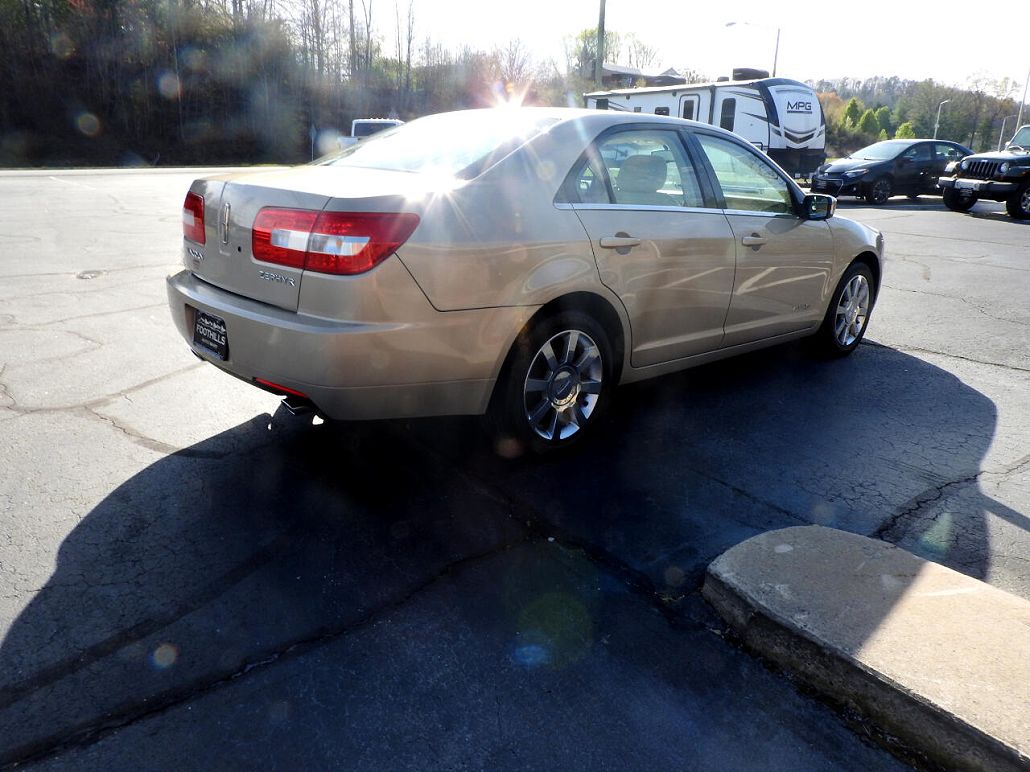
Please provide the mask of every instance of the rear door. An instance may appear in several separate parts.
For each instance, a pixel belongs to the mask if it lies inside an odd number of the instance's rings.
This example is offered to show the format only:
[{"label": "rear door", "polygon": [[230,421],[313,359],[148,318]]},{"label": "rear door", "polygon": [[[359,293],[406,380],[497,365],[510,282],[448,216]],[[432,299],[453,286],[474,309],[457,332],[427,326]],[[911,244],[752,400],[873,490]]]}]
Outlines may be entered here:
[{"label": "rear door", "polygon": [[895,165],[895,182],[894,187],[897,192],[916,193],[934,189],[936,185],[936,178],[941,175],[935,172],[936,166],[930,142],[922,142],[912,146],[901,154]]},{"label": "rear door", "polygon": [[804,220],[797,215],[789,184],[764,156],[725,137],[698,132],[695,136],[721,192],[721,204],[734,235],[737,264],[732,296],[725,325],[724,345],[728,347],[809,329],[822,317],[834,253],[832,236],[827,222]]},{"label": "rear door", "polygon": [[732,232],[724,214],[717,208],[710,189],[704,191],[678,131],[650,127],[615,130],[602,135],[570,174],[564,194],[588,232],[603,283],[620,297],[629,315],[631,328],[631,361],[634,367],[653,365],[716,349],[722,344],[724,322],[733,285],[735,257]]}]

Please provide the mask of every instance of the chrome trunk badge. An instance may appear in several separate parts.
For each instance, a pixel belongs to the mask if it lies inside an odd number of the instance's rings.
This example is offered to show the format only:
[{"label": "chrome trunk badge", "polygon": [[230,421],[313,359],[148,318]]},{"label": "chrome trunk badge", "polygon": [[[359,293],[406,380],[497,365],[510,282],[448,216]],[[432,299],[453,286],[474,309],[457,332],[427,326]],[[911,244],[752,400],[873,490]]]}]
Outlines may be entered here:
[{"label": "chrome trunk badge", "polygon": [[229,226],[231,206],[228,202],[223,204],[219,221],[219,227],[222,244],[229,244]]}]

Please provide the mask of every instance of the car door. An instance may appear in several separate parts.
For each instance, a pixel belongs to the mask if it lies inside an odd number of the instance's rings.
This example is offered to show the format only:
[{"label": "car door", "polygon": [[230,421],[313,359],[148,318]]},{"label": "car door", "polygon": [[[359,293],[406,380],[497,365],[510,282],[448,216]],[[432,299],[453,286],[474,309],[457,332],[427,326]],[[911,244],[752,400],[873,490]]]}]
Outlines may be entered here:
[{"label": "car door", "polygon": [[970,153],[965,149],[955,144],[944,142],[934,142],[934,154],[935,160],[933,174],[932,191],[940,194],[940,190],[936,183],[938,178],[946,174],[946,167],[950,163],[959,161]]},{"label": "car door", "polygon": [[603,134],[573,169],[565,185],[565,201],[574,208],[590,238],[602,282],[621,298],[630,319],[631,364],[635,367],[653,365],[716,349],[722,344],[724,322],[733,286],[735,257],[732,232],[724,214],[717,207],[711,188],[704,189],[677,130],[650,127],[618,129]]},{"label": "car door", "polygon": [[737,345],[810,329],[821,321],[833,262],[833,239],[827,222],[802,219],[797,213],[791,185],[765,156],[746,145],[726,137],[698,131],[694,136],[719,189],[720,201],[734,235],[737,260],[734,285],[725,325],[724,347]]},{"label": "car door", "polygon": [[895,165],[895,177],[894,190],[899,193],[917,193],[933,189],[936,183],[935,165],[930,142],[923,142],[914,145],[903,152],[899,157]]}]

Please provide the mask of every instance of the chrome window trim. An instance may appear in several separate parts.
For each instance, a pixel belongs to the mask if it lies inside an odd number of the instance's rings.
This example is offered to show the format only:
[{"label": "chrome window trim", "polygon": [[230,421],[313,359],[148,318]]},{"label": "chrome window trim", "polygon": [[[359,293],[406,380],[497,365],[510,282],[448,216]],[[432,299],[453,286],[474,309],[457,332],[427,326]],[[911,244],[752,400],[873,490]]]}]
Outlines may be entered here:
[{"label": "chrome window trim", "polygon": [[781,212],[780,213],[751,210],[723,209],[722,212],[727,215],[738,215],[755,216],[771,218],[785,218],[802,219],[792,212]]},{"label": "chrome window trim", "polygon": [[643,211],[666,212],[685,212],[704,213],[723,212],[724,210],[713,207],[686,207],[651,205],[603,204],[592,203],[588,204],[574,204],[562,202],[553,204],[556,208],[564,210],[597,211]]}]

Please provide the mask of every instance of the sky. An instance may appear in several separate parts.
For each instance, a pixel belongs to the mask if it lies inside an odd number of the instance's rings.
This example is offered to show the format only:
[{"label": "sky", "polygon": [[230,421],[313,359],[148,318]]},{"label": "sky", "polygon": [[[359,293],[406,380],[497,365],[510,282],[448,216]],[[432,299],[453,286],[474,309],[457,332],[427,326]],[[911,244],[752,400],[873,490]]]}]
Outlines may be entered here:
[{"label": "sky", "polygon": [[[606,0],[606,29],[633,35],[659,51],[655,69],[692,69],[709,76],[729,75],[733,67],[754,67],[771,70],[780,29],[777,75],[802,80],[894,76],[914,80],[931,78],[944,85],[965,86],[972,75],[1011,78],[1019,84],[1014,97],[1020,99],[1030,70],[1030,5],[1021,0],[977,8],[962,4],[913,0],[866,0],[861,3],[833,2],[781,2],[745,0],[705,2],[690,0]],[[428,37],[454,50],[465,44],[488,51],[518,37],[538,61],[552,58],[564,66],[563,38],[598,24],[599,0],[414,0],[416,41]],[[409,0],[373,0],[377,31],[383,36],[386,51],[392,54],[395,2],[405,14]]]}]

